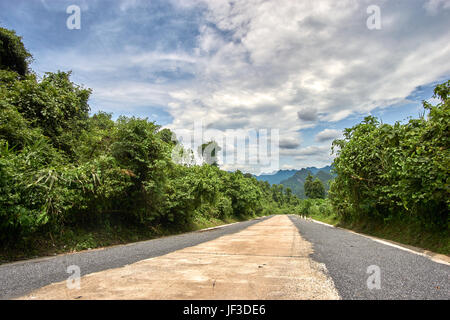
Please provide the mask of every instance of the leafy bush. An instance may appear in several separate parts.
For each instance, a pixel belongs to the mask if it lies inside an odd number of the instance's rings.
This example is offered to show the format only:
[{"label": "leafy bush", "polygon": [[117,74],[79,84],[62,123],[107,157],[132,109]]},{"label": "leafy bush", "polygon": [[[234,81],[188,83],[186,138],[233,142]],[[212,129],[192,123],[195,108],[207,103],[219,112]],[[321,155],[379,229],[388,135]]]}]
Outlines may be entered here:
[{"label": "leafy bush", "polygon": [[321,199],[325,198],[325,189],[323,183],[318,179],[313,180],[313,178],[311,174],[309,174],[304,184],[305,195],[309,198],[315,199],[319,198]]},{"label": "leafy bush", "polygon": [[449,94],[450,80],[435,87],[434,96],[440,98],[441,102],[435,106],[424,101],[424,107],[428,114],[428,118],[412,119],[406,124],[397,123],[393,125],[383,124],[373,117],[366,117],[363,122],[344,131],[344,139],[333,141],[333,147],[337,154],[333,164],[338,177],[332,183],[329,196],[336,210],[342,215],[350,219],[370,218],[387,221],[397,217],[419,221],[426,228],[447,229],[450,204],[450,192],[448,187],[450,176],[450,117]]},{"label": "leafy bush", "polygon": [[32,58],[31,54],[26,50],[22,42],[20,37],[16,35],[15,31],[6,29],[4,28],[0,28],[0,70],[8,70],[16,72],[22,76],[29,72],[29,63],[31,62]]}]

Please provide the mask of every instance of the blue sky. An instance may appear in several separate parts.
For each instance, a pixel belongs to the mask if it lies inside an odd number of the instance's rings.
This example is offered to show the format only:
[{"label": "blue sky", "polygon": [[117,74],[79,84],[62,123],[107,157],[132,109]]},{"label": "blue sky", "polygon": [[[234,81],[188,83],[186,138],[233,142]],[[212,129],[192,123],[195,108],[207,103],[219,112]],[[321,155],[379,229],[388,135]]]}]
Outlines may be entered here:
[{"label": "blue sky", "polygon": [[[206,127],[213,129],[278,129],[280,133],[280,168],[292,168],[327,165],[331,162],[330,143],[344,128],[353,126],[370,113],[388,123],[418,116],[422,100],[430,100],[434,85],[450,78],[450,0],[400,0],[396,1],[334,0],[303,1],[287,0],[272,1],[180,0],[151,1],[137,0],[15,0],[0,0],[0,26],[16,30],[35,59],[31,67],[41,76],[47,71],[72,70],[72,80],[93,89],[90,102],[92,113],[101,110],[113,113],[114,117],[121,115],[146,117],[174,130],[190,130],[194,121],[202,120]],[[81,9],[81,30],[69,30],[66,26],[68,5],[78,5]],[[371,30],[366,26],[368,5],[377,5],[380,9],[381,29]]]}]

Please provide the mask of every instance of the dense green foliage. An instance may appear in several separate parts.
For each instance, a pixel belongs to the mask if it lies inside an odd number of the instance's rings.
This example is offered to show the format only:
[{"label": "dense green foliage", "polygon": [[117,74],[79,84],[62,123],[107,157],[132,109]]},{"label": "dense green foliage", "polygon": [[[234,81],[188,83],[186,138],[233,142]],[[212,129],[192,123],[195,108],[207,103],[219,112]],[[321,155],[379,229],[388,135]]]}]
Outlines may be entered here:
[{"label": "dense green foliage", "polygon": [[305,195],[309,198],[316,199],[321,199],[325,198],[325,189],[323,183],[318,179],[317,178],[313,180],[313,175],[309,174],[304,184]]},{"label": "dense green foliage", "polygon": [[[281,184],[292,189],[293,194],[302,199],[311,198],[324,198],[326,195],[329,188],[329,183],[333,178],[332,174],[323,170],[319,170],[314,174],[307,168],[303,168],[295,173],[293,176],[285,180],[281,181]],[[311,175],[314,181],[319,180],[312,185],[312,189],[317,190],[318,193],[314,192],[315,193],[311,196],[306,195],[305,185],[307,178]]]},{"label": "dense green foliage", "polygon": [[401,244],[406,244],[433,251],[434,252],[450,255],[450,249],[449,232],[444,230],[440,231],[427,229],[417,221],[413,219],[407,219],[404,217],[394,217],[388,221],[384,221],[375,219],[367,219],[367,217],[362,217],[359,219],[349,219],[337,214],[331,203],[330,199],[303,199],[298,207],[298,213],[304,217],[309,218],[329,224],[384,239],[392,240]]},{"label": "dense green foliage", "polygon": [[19,75],[24,76],[29,70],[29,64],[32,58],[31,54],[26,50],[21,40],[21,37],[17,36],[14,31],[3,28],[0,27],[0,70],[8,70],[17,72]]},{"label": "dense green foliage", "polygon": [[[110,115],[102,112],[90,116],[88,101],[91,91],[75,84],[70,81],[70,72],[47,73],[42,79],[14,67],[2,57],[9,65],[1,65],[0,76],[0,242],[10,244],[32,237],[36,234],[46,234],[83,225],[109,225],[113,220],[123,225],[151,227],[161,225],[174,228],[188,225],[197,217],[224,219],[231,217],[243,218],[275,213],[286,212],[299,203],[298,199],[281,187],[273,186],[237,171],[232,173],[219,170],[215,160],[215,152],[219,147],[213,144],[210,164],[198,165],[181,165],[172,161],[172,152],[177,146],[171,139],[173,133],[146,119],[120,117],[114,121]],[[212,143],[206,143],[201,151],[207,150]],[[22,52],[16,56],[28,58],[28,54]],[[11,39],[16,42],[17,37],[10,31]],[[24,50],[20,41],[19,50]]]},{"label": "dense green foliage", "polygon": [[407,221],[418,221],[424,228],[436,230],[448,230],[450,199],[449,183],[450,179],[450,102],[449,98],[450,80],[435,87],[434,96],[442,101],[434,106],[424,101],[424,109],[429,114],[418,119],[411,119],[405,125],[398,122],[393,125],[384,124],[374,117],[366,117],[362,123],[345,130],[343,139],[334,141],[333,146],[337,154],[334,165],[337,178],[331,183],[330,198],[333,206],[339,215],[349,219],[374,219],[384,221],[401,218]]}]

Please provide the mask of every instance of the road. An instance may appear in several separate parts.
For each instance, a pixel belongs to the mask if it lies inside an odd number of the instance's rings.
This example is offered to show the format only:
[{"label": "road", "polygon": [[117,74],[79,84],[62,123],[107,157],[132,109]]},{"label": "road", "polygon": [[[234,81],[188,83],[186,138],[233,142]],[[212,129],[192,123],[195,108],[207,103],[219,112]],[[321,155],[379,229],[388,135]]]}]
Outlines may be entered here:
[{"label": "road", "polygon": [[35,289],[40,288],[49,284],[66,280],[68,277],[67,268],[72,265],[80,266],[81,276],[104,270],[121,267],[142,260],[157,256],[161,256],[174,251],[206,242],[227,234],[232,234],[260,221],[261,220],[253,220],[235,224],[205,232],[194,232],[124,245],[110,247],[100,250],[93,250],[72,254],[68,254],[47,258],[30,260],[3,265],[0,265],[0,299],[9,299],[21,296]]},{"label": "road", "polygon": [[[335,228],[304,220],[298,217],[291,216],[290,218],[297,227],[304,238],[314,244],[314,253],[311,258],[326,265],[329,273],[342,299],[450,299],[450,268],[448,264],[438,263],[425,256],[409,252],[339,228]],[[367,272],[367,268],[372,265],[380,267],[380,289],[369,290],[367,286],[367,279],[371,276]]]},{"label": "road", "polygon": [[[375,241],[367,237],[307,220],[292,215],[288,216],[273,216],[258,220],[239,223],[208,231],[191,233],[98,250],[10,264],[0,266],[0,298],[41,299],[299,299],[450,299],[450,268],[448,264],[435,262],[428,257]],[[66,271],[68,265],[79,265],[82,275],[79,289],[68,288],[66,281],[69,275]]]}]

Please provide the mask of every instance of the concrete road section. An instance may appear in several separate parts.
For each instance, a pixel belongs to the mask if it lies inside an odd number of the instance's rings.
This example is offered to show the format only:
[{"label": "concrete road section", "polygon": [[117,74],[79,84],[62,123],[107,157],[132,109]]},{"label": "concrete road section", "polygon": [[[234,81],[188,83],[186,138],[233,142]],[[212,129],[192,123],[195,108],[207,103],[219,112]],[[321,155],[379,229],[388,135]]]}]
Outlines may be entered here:
[{"label": "concrete road section", "polygon": [[[0,298],[43,299],[280,299],[450,299],[450,263],[429,256],[397,245],[291,215],[287,216],[275,216],[247,222],[243,222],[202,232],[197,232],[86,252],[21,262],[0,266]],[[80,266],[81,278],[79,289],[68,288],[66,280],[69,276],[66,271],[68,265]]]},{"label": "concrete road section", "polygon": [[86,275],[81,278],[79,289],[68,289],[66,281],[51,284],[28,294],[20,299],[336,299],[340,298],[332,280],[328,277],[325,266],[312,260],[313,249],[311,243],[302,238],[297,228],[288,216],[276,216],[249,226],[241,231],[182,249],[157,257],[143,260],[123,267],[106,270]]},{"label": "concrete road section", "polygon": [[70,266],[75,265],[80,267],[81,276],[100,271],[120,267],[150,258],[164,255],[171,252],[212,240],[224,235],[232,234],[267,218],[266,217],[256,219],[215,228],[155,239],[127,244],[114,246],[68,254],[63,254],[52,257],[39,258],[0,265],[0,299],[10,299],[21,296],[49,284],[66,280],[69,275],[67,271]]}]

